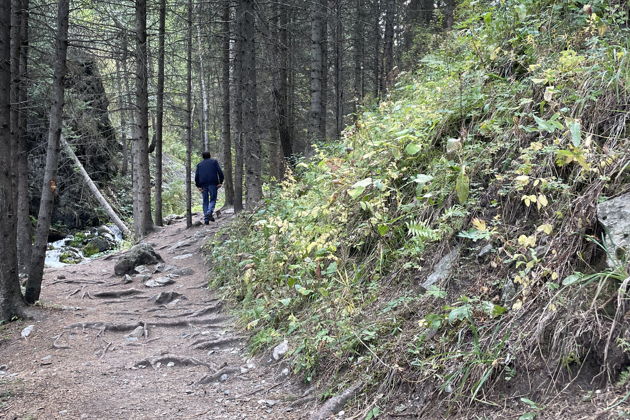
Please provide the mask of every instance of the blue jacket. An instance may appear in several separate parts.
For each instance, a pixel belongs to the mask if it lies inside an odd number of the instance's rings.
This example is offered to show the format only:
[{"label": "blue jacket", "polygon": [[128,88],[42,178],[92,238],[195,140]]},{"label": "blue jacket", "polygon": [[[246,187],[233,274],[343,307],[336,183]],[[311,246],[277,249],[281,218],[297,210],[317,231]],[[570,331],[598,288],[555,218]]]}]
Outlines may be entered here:
[{"label": "blue jacket", "polygon": [[217,160],[210,158],[208,158],[199,163],[196,168],[195,179],[195,184],[198,188],[202,188],[211,185],[215,185],[222,184],[224,180],[224,175]]}]

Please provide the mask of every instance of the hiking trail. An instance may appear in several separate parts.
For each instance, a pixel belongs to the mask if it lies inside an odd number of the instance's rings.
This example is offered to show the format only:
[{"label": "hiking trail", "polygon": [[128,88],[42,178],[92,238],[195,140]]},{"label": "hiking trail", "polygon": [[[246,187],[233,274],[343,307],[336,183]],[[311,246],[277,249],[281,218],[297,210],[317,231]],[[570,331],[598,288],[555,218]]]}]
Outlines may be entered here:
[{"label": "hiking trail", "polygon": [[[131,277],[114,276],[114,266],[121,253],[106,256],[80,264],[45,270],[41,304],[33,319],[14,322],[0,328],[0,418],[13,419],[190,419],[298,419],[307,417],[305,405],[315,400],[310,389],[302,388],[282,360],[276,361],[268,354],[253,359],[246,351],[246,337],[237,327],[221,301],[207,286],[207,267],[200,247],[230,218],[225,216],[216,223],[186,229],[184,219],[159,229],[145,239],[164,260],[164,264],[140,268],[147,271]],[[175,281],[162,287],[149,287],[144,284],[159,284],[165,277]],[[21,333],[29,324],[35,326],[26,338]]]}]

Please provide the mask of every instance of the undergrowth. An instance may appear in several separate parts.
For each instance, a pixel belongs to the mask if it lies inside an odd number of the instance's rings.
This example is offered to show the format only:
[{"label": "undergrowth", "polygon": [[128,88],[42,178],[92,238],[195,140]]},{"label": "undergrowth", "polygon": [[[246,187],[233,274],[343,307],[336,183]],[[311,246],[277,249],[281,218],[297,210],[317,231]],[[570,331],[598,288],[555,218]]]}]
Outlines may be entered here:
[{"label": "undergrowth", "polygon": [[[307,380],[337,385],[358,376],[380,397],[396,387],[433,396],[453,410],[478,402],[496,405],[512,384],[527,383],[529,394],[553,389],[555,385],[588,378],[628,386],[628,326],[618,320],[625,312],[629,271],[626,260],[606,267],[596,215],[597,203],[630,190],[630,143],[627,124],[630,75],[627,15],[620,2],[521,0],[482,6],[480,2],[465,2],[459,9],[459,24],[437,51],[424,57],[414,73],[404,74],[381,103],[365,109],[355,125],[347,128],[342,142],[319,146],[315,157],[300,162],[279,186],[268,186],[264,205],[232,222],[209,246],[213,284],[236,301],[244,324],[252,332],[251,349],[258,352],[288,338],[293,369]],[[439,261],[449,253],[456,260],[452,270],[432,284],[426,280]]]}]

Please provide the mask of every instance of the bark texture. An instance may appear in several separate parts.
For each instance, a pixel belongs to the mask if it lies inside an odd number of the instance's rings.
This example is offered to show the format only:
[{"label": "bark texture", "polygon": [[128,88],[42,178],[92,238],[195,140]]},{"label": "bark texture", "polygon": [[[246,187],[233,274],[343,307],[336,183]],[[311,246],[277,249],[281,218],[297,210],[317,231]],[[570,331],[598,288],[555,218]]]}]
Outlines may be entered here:
[{"label": "bark texture", "polygon": [[153,224],[151,212],[151,192],[148,149],[148,92],[147,53],[147,38],[146,23],[147,13],[146,0],[136,0],[135,21],[136,31],[136,132],[132,148],[135,191],[134,200],[134,223],[135,233],[138,238],[146,236],[153,228]]},{"label": "bark texture", "polygon": [[222,150],[223,154],[222,159],[225,178],[224,182],[225,194],[225,203],[226,207],[234,207],[234,184],[233,180],[231,128],[230,116],[231,112],[230,107],[230,12],[230,6],[231,0],[225,0],[223,7],[222,18],[223,39],[222,40],[222,143]]},{"label": "bark texture", "polygon": [[9,1],[0,2],[0,213],[0,257],[0,321],[7,321],[21,314],[23,304],[21,294],[18,277],[16,233],[15,227],[17,222],[14,195],[13,163],[11,159],[12,152],[11,148],[12,144],[10,126],[11,119],[10,98],[11,71],[10,64],[10,22],[11,10]]},{"label": "bark texture", "polygon": [[29,276],[26,286],[25,300],[29,303],[34,303],[39,299],[44,268],[48,235],[50,227],[54,201],[57,190],[57,183],[56,178],[57,174],[64,101],[64,79],[66,72],[66,62],[68,42],[68,32],[69,0],[58,1],[57,32],[54,72],[52,88],[51,105],[49,119],[48,140],[45,169],[35,239]]},{"label": "bark texture", "polygon": [[155,128],[156,148],[155,165],[156,169],[155,180],[156,185],[155,192],[155,221],[158,226],[163,226],[163,220],[162,188],[163,180],[163,130],[164,100],[164,94],[165,34],[166,0],[160,0],[159,11],[158,56],[157,94],[156,103],[156,124]]}]

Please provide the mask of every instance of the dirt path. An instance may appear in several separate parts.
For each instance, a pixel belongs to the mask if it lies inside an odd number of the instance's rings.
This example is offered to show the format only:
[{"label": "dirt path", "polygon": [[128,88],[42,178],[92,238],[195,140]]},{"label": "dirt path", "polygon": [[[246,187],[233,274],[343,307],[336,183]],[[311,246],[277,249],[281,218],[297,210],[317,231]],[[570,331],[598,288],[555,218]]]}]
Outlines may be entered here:
[{"label": "dirt path", "polygon": [[[46,270],[42,298],[43,306],[34,320],[19,321],[0,328],[0,419],[189,419],[295,419],[308,418],[305,408],[293,402],[306,395],[282,364],[263,358],[248,360],[244,339],[223,307],[222,302],[207,289],[207,272],[200,249],[206,239],[218,229],[217,224],[186,229],[182,220],[150,236],[147,240],[163,258],[166,265],[183,269],[173,283],[164,287],[148,288],[137,278],[127,285],[112,273],[116,257],[103,258],[75,266]],[[21,330],[30,324],[35,326],[27,338],[21,338]],[[102,292],[119,292],[135,289],[122,297]],[[159,303],[154,300],[162,292],[174,292],[184,296],[163,294]],[[152,279],[164,274],[154,273]]]}]

